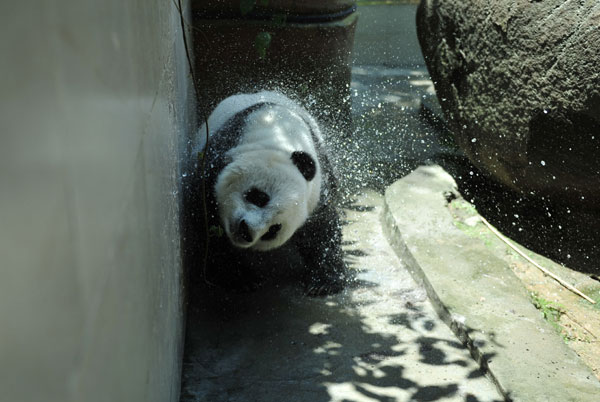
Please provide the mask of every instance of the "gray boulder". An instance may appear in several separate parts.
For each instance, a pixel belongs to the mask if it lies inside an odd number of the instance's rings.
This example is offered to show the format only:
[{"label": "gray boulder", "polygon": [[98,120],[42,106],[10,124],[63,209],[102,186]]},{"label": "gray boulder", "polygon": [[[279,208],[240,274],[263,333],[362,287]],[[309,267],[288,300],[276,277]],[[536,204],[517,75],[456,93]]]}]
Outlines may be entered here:
[{"label": "gray boulder", "polygon": [[596,0],[498,0],[491,2],[468,0],[422,0],[417,13],[417,31],[422,50],[446,119],[455,135],[458,144],[474,164],[502,183],[516,190],[561,202],[580,203],[588,207],[600,206],[600,3]]}]

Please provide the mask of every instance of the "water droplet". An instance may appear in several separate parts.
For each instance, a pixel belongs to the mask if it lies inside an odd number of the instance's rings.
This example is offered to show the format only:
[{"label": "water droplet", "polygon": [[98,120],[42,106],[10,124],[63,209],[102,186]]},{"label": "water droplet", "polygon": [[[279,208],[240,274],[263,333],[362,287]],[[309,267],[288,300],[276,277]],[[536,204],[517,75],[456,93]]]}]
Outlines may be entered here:
[{"label": "water droplet", "polygon": [[544,160],[543,160],[539,163],[543,166],[547,165],[546,164]]},{"label": "water droplet", "polygon": [[472,138],[471,141],[473,143],[474,143],[478,140],[476,138]]}]

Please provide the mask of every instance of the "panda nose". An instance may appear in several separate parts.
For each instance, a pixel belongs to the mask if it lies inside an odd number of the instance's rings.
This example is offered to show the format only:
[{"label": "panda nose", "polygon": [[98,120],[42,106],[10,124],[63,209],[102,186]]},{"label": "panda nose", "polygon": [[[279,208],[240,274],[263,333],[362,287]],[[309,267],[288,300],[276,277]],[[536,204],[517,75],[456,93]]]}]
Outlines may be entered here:
[{"label": "panda nose", "polygon": [[243,219],[242,219],[239,224],[238,229],[238,235],[244,240],[249,243],[253,240],[250,230],[245,220]]}]

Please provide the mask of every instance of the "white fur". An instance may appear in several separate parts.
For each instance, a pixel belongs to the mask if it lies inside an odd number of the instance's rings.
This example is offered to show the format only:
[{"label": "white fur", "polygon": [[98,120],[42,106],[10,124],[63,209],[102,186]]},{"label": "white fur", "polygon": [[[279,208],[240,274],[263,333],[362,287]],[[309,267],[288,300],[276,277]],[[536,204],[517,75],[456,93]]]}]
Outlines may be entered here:
[{"label": "white fur", "polygon": [[[234,246],[264,251],[283,245],[308,218],[319,202],[321,186],[321,170],[311,132],[311,128],[320,141],[321,135],[316,122],[305,110],[283,95],[273,92],[263,92],[256,94],[235,95],[222,101],[210,116],[208,121],[211,132],[216,132],[223,124],[237,113],[259,102],[275,103],[275,106],[266,106],[251,113],[247,118],[247,123],[238,145],[230,150],[222,157],[229,157],[231,161],[218,176],[215,191],[221,222],[228,237]],[[291,155],[295,151],[302,151],[310,154],[316,164],[316,176],[308,182],[292,162]],[[243,196],[252,186],[260,189],[270,195],[270,201],[265,207],[261,208],[246,201]],[[236,238],[235,233],[236,225],[242,218],[247,222],[253,239],[250,244]],[[266,241],[260,239],[274,223],[282,226],[275,239]],[[206,129],[203,125],[199,132],[200,138]]]},{"label": "white fur", "polygon": [[[209,136],[216,131],[233,116],[243,110],[255,104],[262,102],[268,102],[277,104],[285,107],[303,117],[310,125],[319,142],[323,141],[322,134],[315,119],[303,108],[287,97],[277,92],[269,91],[264,91],[252,94],[240,94],[231,96],[220,102],[208,118]],[[196,137],[198,142],[193,146],[194,155],[200,152],[204,149],[206,139],[206,124],[203,124]]]}]

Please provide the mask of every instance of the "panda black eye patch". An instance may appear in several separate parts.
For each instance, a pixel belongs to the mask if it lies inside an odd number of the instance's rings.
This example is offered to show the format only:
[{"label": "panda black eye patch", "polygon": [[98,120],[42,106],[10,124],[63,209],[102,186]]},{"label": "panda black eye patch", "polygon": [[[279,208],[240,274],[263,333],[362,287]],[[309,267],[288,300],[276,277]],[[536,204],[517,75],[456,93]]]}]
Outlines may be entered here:
[{"label": "panda black eye patch", "polygon": [[291,155],[291,159],[294,165],[296,166],[307,181],[311,181],[315,177],[316,171],[316,164],[314,160],[308,153],[301,151],[294,151]]},{"label": "panda black eye patch", "polygon": [[280,230],[282,226],[281,224],[275,224],[270,226],[268,231],[261,237],[261,240],[265,241],[272,240],[276,237],[277,234]]},{"label": "panda black eye patch", "polygon": [[248,202],[261,208],[267,205],[271,198],[264,192],[256,188],[252,188],[244,194],[244,199]]}]

